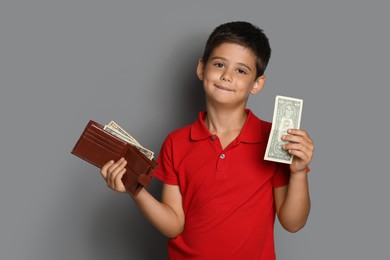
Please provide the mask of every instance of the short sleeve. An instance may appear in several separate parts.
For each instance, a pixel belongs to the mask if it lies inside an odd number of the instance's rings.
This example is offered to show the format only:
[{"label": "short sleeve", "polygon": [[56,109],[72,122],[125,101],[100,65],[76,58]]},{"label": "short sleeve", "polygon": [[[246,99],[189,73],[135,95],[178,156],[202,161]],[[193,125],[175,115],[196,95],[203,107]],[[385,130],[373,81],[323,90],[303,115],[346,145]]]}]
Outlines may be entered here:
[{"label": "short sleeve", "polygon": [[[289,184],[290,173],[290,169],[288,164],[286,164],[278,163],[278,165],[276,167],[276,171],[274,177],[273,175],[272,184],[273,188],[275,188],[287,185]],[[311,168],[307,167],[306,170],[307,173],[309,173]]]},{"label": "short sleeve", "polygon": [[165,140],[161,148],[161,150],[157,160],[158,164],[158,166],[154,172],[154,176],[166,184],[177,185],[179,184],[178,178],[173,166],[173,156],[172,141],[170,137],[168,136]]},{"label": "short sleeve", "polygon": [[272,179],[272,184],[273,188],[275,188],[283,186],[288,185],[290,176],[290,169],[288,164],[278,163],[277,162],[275,173]]}]

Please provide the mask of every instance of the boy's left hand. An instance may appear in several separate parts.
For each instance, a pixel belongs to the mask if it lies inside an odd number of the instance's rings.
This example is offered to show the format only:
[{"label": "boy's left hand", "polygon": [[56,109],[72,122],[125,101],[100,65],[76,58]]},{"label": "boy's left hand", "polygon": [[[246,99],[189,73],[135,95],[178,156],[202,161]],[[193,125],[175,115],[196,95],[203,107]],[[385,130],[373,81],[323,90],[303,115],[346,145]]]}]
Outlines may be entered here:
[{"label": "boy's left hand", "polygon": [[294,155],[293,160],[290,166],[290,170],[292,173],[301,172],[305,172],[312,158],[314,151],[314,145],[311,139],[306,131],[297,129],[289,129],[287,135],[282,136],[282,140],[289,142],[282,147],[286,150],[292,155]]}]

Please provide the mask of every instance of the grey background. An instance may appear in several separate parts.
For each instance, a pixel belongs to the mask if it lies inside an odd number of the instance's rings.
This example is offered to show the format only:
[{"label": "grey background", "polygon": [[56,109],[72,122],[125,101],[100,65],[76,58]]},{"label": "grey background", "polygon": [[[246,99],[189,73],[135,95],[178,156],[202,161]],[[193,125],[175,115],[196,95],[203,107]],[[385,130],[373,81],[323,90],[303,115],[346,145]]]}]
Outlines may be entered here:
[{"label": "grey background", "polygon": [[[251,97],[248,106],[261,118],[271,121],[275,94],[304,98],[302,128],[308,130],[315,142],[316,150],[311,166],[310,183],[312,210],[307,226],[297,234],[286,233],[277,222],[275,229],[278,259],[382,259],[388,257],[389,225],[390,216],[388,184],[390,178],[385,166],[388,160],[389,45],[389,1],[367,1],[337,0],[319,1],[300,0],[294,1],[100,1],[85,0],[49,1],[4,1],[0,2],[0,120],[1,124],[0,239],[0,259],[166,259],[166,239],[144,220],[129,197],[107,189],[97,169],[69,153],[89,119],[104,123],[115,120],[146,146],[158,153],[163,140],[170,131],[193,121],[203,106],[201,85],[195,75],[195,69],[206,39],[213,28],[226,21],[246,20],[261,26],[269,37],[273,53],[268,69],[266,86],[259,95]],[[156,179],[149,190],[158,197],[161,185]]]}]

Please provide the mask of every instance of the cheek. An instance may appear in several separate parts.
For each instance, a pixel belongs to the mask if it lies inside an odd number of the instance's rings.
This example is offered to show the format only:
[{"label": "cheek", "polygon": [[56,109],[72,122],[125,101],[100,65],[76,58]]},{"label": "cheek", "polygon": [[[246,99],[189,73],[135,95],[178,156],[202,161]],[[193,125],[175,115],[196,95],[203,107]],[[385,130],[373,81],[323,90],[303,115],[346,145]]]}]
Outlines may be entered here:
[{"label": "cheek", "polygon": [[204,73],[204,77],[207,78],[215,78],[219,77],[219,76],[221,72],[219,70],[212,66],[206,66]]}]

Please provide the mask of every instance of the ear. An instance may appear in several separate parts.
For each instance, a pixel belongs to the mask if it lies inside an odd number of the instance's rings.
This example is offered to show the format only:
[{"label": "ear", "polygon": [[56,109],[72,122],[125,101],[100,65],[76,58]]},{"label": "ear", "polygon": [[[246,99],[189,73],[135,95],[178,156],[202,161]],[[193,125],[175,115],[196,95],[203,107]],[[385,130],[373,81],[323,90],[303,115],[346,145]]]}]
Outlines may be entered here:
[{"label": "ear", "polygon": [[202,82],[204,78],[204,68],[205,66],[204,62],[202,58],[200,58],[198,62],[197,70],[196,71],[198,77]]},{"label": "ear", "polygon": [[251,91],[251,94],[256,94],[260,92],[264,86],[265,84],[266,78],[264,74],[260,76],[255,80],[253,87]]}]

